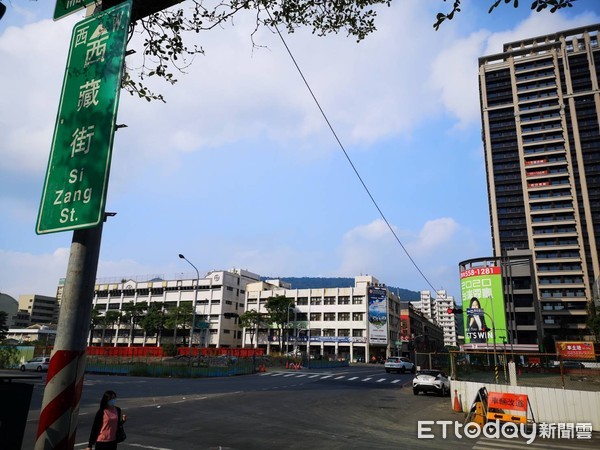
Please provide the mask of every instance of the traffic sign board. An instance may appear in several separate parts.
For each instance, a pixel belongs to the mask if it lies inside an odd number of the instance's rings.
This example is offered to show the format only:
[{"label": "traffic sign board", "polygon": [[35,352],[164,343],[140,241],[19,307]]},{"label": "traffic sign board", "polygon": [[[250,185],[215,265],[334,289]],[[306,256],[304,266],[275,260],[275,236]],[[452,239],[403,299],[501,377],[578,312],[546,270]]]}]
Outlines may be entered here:
[{"label": "traffic sign board", "polygon": [[99,224],[103,219],[119,94],[121,84],[127,36],[131,13],[131,1],[127,1],[101,13],[87,18],[75,25],[73,32],[42,197],[36,229],[39,234],[93,227]]},{"label": "traffic sign board", "polygon": [[57,20],[68,15],[86,7],[92,4],[97,0],[56,0],[56,3],[53,18],[55,20]]},{"label": "traffic sign board", "polygon": [[485,315],[484,310],[480,308],[467,308],[466,311],[467,311],[467,315],[471,316],[475,315],[477,316],[481,316]]}]

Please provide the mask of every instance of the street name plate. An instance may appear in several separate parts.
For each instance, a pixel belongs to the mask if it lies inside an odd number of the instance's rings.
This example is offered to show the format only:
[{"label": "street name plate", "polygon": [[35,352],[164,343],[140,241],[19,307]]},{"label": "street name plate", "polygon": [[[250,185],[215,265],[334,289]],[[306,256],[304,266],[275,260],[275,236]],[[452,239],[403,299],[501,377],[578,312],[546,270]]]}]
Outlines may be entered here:
[{"label": "street name plate", "polygon": [[86,7],[92,4],[97,0],[56,0],[56,3],[53,18],[55,20],[57,20]]},{"label": "street name plate", "polygon": [[36,232],[40,234],[94,227],[103,220],[118,102],[123,70],[127,37],[131,13],[131,2],[127,1],[96,15],[87,18],[74,26],[62,90],[36,228]]}]

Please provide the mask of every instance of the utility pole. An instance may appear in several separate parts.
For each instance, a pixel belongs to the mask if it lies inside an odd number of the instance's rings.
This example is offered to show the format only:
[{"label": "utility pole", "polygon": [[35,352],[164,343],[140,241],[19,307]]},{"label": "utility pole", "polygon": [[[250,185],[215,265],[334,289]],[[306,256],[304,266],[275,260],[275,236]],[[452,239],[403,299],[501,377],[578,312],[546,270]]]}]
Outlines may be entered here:
[{"label": "utility pole", "polygon": [[94,228],[74,231],[59,318],[55,343],[47,378],[38,427],[35,450],[73,449],[74,445],[86,358],[86,350],[100,247],[103,223]]}]

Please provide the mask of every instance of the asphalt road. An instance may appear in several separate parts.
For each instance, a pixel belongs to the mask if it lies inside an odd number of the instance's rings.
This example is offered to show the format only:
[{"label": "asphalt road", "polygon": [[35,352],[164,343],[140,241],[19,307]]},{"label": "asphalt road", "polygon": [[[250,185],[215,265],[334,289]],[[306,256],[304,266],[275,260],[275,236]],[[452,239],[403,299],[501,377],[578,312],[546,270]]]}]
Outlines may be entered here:
[{"label": "asphalt road", "polygon": [[[523,448],[524,440],[513,439],[458,438],[450,431],[442,438],[442,428],[434,424],[429,431],[421,429],[423,433],[436,435],[430,439],[418,438],[418,420],[463,422],[464,414],[452,412],[450,399],[427,395],[414,396],[410,387],[412,374],[386,374],[382,366],[361,365],[343,369],[325,370],[274,371],[252,375],[225,378],[173,379],[86,375],[81,403],[76,448],[85,448],[92,420],[102,394],[107,388],[118,392],[118,404],[128,416],[126,427],[128,438],[118,449],[180,450],[195,449],[251,450],[290,449],[493,449]],[[572,449],[600,448],[600,436],[595,432],[592,440],[538,439],[528,447],[548,449]],[[22,449],[33,449],[43,390],[43,379],[36,383]]]}]

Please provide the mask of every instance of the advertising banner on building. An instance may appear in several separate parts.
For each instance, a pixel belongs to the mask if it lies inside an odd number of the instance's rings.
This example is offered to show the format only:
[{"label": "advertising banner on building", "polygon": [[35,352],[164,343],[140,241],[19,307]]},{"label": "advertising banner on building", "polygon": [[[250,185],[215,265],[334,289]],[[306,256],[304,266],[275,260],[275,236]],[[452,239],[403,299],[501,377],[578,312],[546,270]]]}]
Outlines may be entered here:
[{"label": "advertising banner on building", "polygon": [[564,359],[586,359],[595,360],[595,355],[594,344],[591,342],[564,341],[558,342],[556,344],[557,353]]},{"label": "advertising banner on building", "polygon": [[368,303],[369,307],[368,311],[369,333],[369,342],[372,344],[380,344],[387,345],[388,339],[387,310],[387,292],[386,288],[368,287]]},{"label": "advertising banner on building", "polygon": [[[501,267],[489,266],[468,269],[460,272],[461,282],[461,293],[465,327],[465,343],[496,343],[501,344],[508,339],[505,315],[505,308],[502,284]],[[495,336],[493,330],[495,328]]]}]

